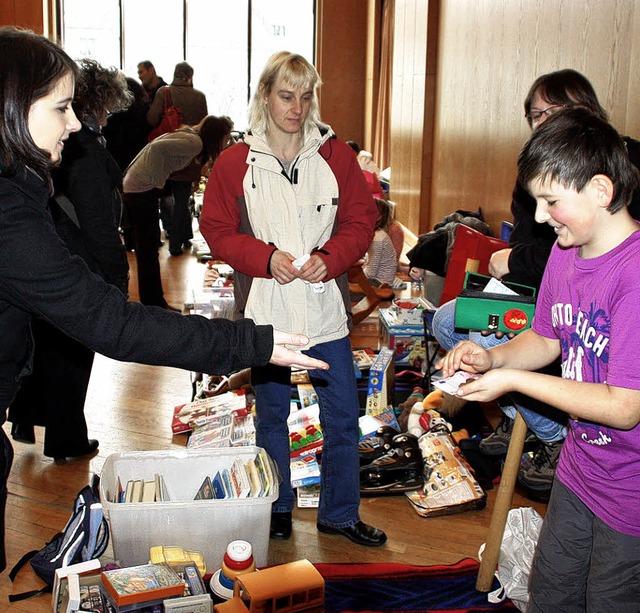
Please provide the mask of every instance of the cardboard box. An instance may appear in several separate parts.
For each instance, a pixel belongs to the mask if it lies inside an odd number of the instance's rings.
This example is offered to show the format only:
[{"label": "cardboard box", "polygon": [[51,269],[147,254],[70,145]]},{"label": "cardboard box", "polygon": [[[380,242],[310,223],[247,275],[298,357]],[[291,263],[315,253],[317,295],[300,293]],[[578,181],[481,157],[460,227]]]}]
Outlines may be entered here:
[{"label": "cardboard box", "polygon": [[462,329],[501,331],[505,333],[518,333],[530,327],[535,311],[536,289],[532,287],[508,282],[502,282],[505,286],[519,295],[504,294],[482,291],[492,277],[471,272],[467,272],[463,290],[456,300],[455,319],[455,326]]},{"label": "cardboard box", "polygon": [[367,395],[366,410],[366,414],[375,417],[385,412],[388,406],[393,404],[393,395],[395,371],[394,364],[394,356],[393,351],[388,348],[382,347],[374,363],[370,369]]},{"label": "cardboard box", "polygon": [[393,351],[396,365],[409,365],[414,366],[423,364],[426,356],[425,348],[424,323],[414,324],[407,324],[398,321],[392,308],[379,308],[381,344]]},{"label": "cardboard box", "polygon": [[[109,522],[115,559],[124,567],[148,563],[150,547],[160,545],[181,547],[202,552],[209,571],[219,568],[229,542],[240,539],[251,543],[256,566],[266,566],[268,562],[269,530],[272,504],[278,497],[277,481],[268,496],[254,498],[193,500],[195,495],[206,476],[212,476],[222,469],[230,469],[236,458],[244,462],[256,458],[259,448],[248,446],[219,449],[150,451],[119,453],[108,456],[101,472],[100,494],[104,512]],[[115,503],[119,485],[131,479],[152,479],[155,473],[162,475],[170,501],[147,503]]]}]

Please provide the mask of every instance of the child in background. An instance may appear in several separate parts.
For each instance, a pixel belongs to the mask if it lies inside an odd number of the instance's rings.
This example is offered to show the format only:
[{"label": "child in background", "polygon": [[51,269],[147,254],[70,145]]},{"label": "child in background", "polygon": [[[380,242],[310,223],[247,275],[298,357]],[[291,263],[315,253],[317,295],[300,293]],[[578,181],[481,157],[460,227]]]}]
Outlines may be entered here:
[{"label": "child in background", "polygon": [[[640,228],[626,209],[640,181],[640,173],[631,163],[623,141],[614,128],[585,109],[575,108],[560,111],[537,128],[519,156],[519,179],[536,199],[536,222],[552,225],[557,236],[542,282],[533,327],[507,343],[487,350],[467,340],[459,344],[439,364],[445,377],[460,369],[485,374],[461,387],[459,394],[472,401],[490,401],[509,392],[520,392],[569,413],[570,429],[561,452],[557,472],[531,571],[529,613],[598,611],[637,612],[640,599],[640,515],[637,510],[640,474],[640,374],[636,366],[640,344],[640,328],[637,324],[640,295]],[[562,378],[533,372],[562,355]]]},{"label": "child in background", "polygon": [[380,287],[390,287],[394,289],[400,289],[404,287],[404,282],[396,276],[398,268],[399,255],[389,233],[389,227],[392,222],[390,204],[385,200],[374,197],[380,216],[376,225],[373,240],[365,256],[364,271],[372,285]]}]

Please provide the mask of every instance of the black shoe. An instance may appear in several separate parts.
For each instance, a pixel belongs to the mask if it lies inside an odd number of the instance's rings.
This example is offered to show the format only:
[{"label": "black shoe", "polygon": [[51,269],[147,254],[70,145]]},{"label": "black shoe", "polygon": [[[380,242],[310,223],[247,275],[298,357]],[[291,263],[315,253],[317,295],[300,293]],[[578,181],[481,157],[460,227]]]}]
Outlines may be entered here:
[{"label": "black shoe", "polygon": [[383,531],[368,525],[361,521],[351,526],[343,528],[339,528],[325,525],[318,522],[317,527],[318,531],[323,533],[341,535],[346,537],[355,543],[363,546],[376,547],[383,545],[387,541],[387,536]]},{"label": "black shoe", "polygon": [[183,255],[183,251],[181,250],[170,250],[170,255],[173,256],[179,256]]},{"label": "black shoe", "polygon": [[61,460],[69,458],[76,458],[89,455],[95,452],[99,446],[99,441],[95,439],[89,439],[85,446],[58,453],[50,453],[44,452],[45,456],[53,457],[54,460]]},{"label": "black shoe", "polygon": [[292,532],[292,512],[274,512],[271,514],[270,533],[270,538],[282,540],[290,539]]},{"label": "black shoe", "polygon": [[11,429],[11,435],[14,440],[20,442],[28,444],[35,444],[35,436],[34,427],[31,425],[22,424],[18,422],[13,422]]}]

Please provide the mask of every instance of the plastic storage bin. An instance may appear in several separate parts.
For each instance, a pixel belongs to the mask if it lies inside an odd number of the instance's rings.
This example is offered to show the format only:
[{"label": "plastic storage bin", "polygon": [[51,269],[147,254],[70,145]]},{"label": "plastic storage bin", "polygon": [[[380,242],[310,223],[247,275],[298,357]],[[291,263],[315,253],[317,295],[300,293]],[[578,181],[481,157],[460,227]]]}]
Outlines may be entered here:
[{"label": "plastic storage bin", "polygon": [[[115,560],[125,567],[149,562],[149,547],[157,545],[173,545],[203,552],[209,573],[220,567],[227,545],[234,540],[247,540],[252,546],[256,566],[267,566],[271,507],[278,495],[277,481],[268,496],[252,498],[230,499],[194,500],[196,493],[207,475],[212,479],[218,470],[231,467],[234,460],[239,459],[244,462],[255,458],[259,448],[254,446],[217,449],[150,451],[112,454],[108,456],[101,472],[100,485],[101,502],[110,526]],[[115,503],[118,489],[130,479],[152,480],[156,472],[162,475],[170,500],[165,502],[131,503]]]}]

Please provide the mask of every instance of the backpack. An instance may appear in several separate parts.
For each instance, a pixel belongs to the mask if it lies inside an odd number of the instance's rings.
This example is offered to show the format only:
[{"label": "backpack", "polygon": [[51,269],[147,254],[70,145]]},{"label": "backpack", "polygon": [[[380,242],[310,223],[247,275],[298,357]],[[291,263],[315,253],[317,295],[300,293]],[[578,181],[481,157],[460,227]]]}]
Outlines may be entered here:
[{"label": "backpack", "polygon": [[164,110],[162,118],[159,124],[151,130],[148,136],[148,142],[152,141],[156,138],[166,133],[179,129],[183,123],[182,113],[180,108],[174,105],[171,98],[171,92],[169,86],[166,86],[163,92],[164,96]]},{"label": "backpack", "polygon": [[84,487],[77,495],[74,502],[71,516],[63,530],[55,535],[41,550],[34,550],[25,554],[16,564],[8,575],[12,582],[19,571],[29,560],[34,572],[47,584],[43,589],[9,595],[9,601],[14,602],[44,593],[52,591],[56,569],[80,562],[98,558],[105,552],[109,539],[109,529],[99,500],[98,487],[99,477],[95,474],[91,484]]}]

